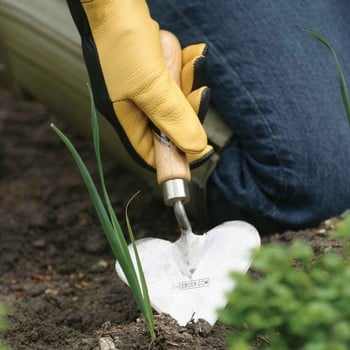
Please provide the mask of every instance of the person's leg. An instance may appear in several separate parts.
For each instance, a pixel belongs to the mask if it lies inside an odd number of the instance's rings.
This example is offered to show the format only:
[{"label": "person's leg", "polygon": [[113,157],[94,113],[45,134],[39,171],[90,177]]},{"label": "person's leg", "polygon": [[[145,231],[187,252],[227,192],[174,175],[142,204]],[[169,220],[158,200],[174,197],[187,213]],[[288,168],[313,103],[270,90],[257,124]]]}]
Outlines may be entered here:
[{"label": "person's leg", "polygon": [[159,21],[162,28],[172,30],[184,45],[200,41],[208,42],[208,84],[212,90],[212,103],[234,131],[235,137],[222,153],[220,161],[209,182],[208,189],[208,200],[209,212],[215,222],[238,218],[242,218],[251,221],[264,231],[266,226],[297,227],[309,225],[336,214],[350,207],[350,129],[342,104],[333,60],[328,51],[318,42],[308,36],[301,28],[313,29],[323,35],[333,44],[344,67],[345,77],[350,78],[350,64],[346,64],[350,55],[350,23],[347,18],[350,11],[350,4],[347,0],[299,1],[288,2],[280,0],[268,1],[241,0],[221,1],[208,0],[204,1],[149,0],[151,14]]}]

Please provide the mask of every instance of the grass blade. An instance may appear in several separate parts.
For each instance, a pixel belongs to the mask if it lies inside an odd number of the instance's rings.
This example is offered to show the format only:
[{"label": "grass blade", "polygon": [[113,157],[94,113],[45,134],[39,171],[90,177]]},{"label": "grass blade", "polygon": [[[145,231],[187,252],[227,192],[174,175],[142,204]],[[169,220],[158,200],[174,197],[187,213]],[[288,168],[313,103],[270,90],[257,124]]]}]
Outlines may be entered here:
[{"label": "grass blade", "polygon": [[[92,90],[88,84],[91,104],[91,122],[93,137],[94,148],[101,187],[104,198],[114,230],[118,232],[118,234],[123,235],[121,228],[112,206],[105,183],[102,161],[101,157],[99,125],[98,123]],[[134,251],[137,263],[141,285],[141,291],[144,299],[142,300],[145,317],[152,339],[155,339],[154,326],[154,320],[147,287],[141,263],[135,242],[134,236],[127,213],[128,205],[135,196],[133,196],[127,204],[125,213],[128,230]],[[130,257],[128,247],[124,238],[123,241],[123,250],[125,250]],[[130,262],[136,276],[137,274],[135,268],[130,258]]]},{"label": "grass blade", "polygon": [[139,192],[137,192],[128,202],[125,209],[125,215],[129,236],[131,241],[135,256],[137,264],[138,271],[145,303],[146,305],[147,314],[145,316],[151,335],[152,339],[155,339],[154,326],[154,319],[148,290],[141,262],[136,245],[135,239],[128,215],[128,208],[130,204]]},{"label": "grass blade", "polygon": [[116,246],[117,242],[112,226],[111,226],[106,212],[101,199],[96,188],[89,172],[85,164],[82,160],[75,148],[61,130],[51,123],[51,127],[58,136],[67,147],[76,163],[84,182],[85,183],[98,216],[99,220],[104,231],[105,232],[110,243],[114,254],[117,259],[120,258],[119,251],[112,247]]},{"label": "grass blade", "polygon": [[339,84],[340,89],[344,107],[346,112],[349,123],[350,125],[350,104],[349,95],[346,83],[340,63],[334,49],[333,48],[324,38],[317,33],[313,31],[305,29],[301,29],[304,31],[309,35],[320,42],[329,50],[333,57],[335,62],[338,76]]},{"label": "grass blade", "polygon": [[113,210],[108,193],[106,189],[103,168],[102,164],[100,146],[99,127],[93,96],[92,91],[89,85],[88,86],[91,104],[91,123],[93,139],[94,148],[97,165],[101,186],[102,191],[104,198],[113,227],[117,232],[122,232],[121,228]]},{"label": "grass blade", "polygon": [[96,211],[101,225],[114,254],[124,272],[136,301],[143,314],[147,314],[147,312],[143,298],[143,295],[135,269],[133,265],[126,241],[122,231],[119,232],[114,230],[113,226],[105,209],[102,201],[89,172],[77,151],[73,145],[63,132],[52,123],[51,127],[58,136],[67,147],[76,163],[85,184],[87,188]]}]

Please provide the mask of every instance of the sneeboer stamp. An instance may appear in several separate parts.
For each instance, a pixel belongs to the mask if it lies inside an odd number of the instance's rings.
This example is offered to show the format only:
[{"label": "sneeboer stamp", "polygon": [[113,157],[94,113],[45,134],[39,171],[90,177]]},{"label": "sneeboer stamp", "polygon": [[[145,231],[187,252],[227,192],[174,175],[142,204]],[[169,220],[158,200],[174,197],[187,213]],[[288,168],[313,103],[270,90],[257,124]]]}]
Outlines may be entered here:
[{"label": "sneeboer stamp", "polygon": [[210,285],[210,279],[208,278],[204,278],[202,279],[201,279],[185,281],[178,282],[173,284],[172,286],[174,290],[179,292],[192,289],[209,287]]}]

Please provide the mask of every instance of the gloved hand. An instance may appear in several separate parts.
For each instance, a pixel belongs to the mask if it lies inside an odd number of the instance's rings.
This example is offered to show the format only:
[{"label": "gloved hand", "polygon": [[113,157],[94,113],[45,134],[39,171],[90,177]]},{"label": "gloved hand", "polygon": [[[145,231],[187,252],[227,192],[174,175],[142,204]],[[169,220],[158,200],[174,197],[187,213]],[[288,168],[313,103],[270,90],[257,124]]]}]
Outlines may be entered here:
[{"label": "gloved hand", "polygon": [[155,167],[152,132],[148,118],[181,150],[185,152],[188,162],[192,165],[198,165],[212,153],[212,147],[207,145],[207,137],[200,120],[204,115],[209,103],[209,89],[198,82],[203,68],[205,44],[194,45],[183,49],[182,90],[170,78],[165,63],[160,38],[159,26],[151,17],[145,0],[67,0],[73,18],[81,36],[83,53],[90,79],[96,105],[98,109],[112,124],[116,128],[123,143],[134,158],[146,166]]}]

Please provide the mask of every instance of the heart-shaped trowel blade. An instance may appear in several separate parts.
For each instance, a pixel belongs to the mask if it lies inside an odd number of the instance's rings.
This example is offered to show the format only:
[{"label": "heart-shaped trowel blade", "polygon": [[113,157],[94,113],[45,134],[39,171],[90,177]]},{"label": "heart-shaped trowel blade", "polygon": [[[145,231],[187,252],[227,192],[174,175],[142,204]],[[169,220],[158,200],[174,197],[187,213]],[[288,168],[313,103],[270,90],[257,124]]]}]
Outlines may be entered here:
[{"label": "heart-shaped trowel blade", "polygon": [[[245,273],[251,264],[252,250],[260,246],[260,238],[256,229],[251,225],[242,221],[230,221],[222,224],[202,235],[192,235],[191,243],[189,247],[189,257],[183,251],[183,243],[179,240],[174,243],[160,239],[147,238],[136,242],[149,292],[152,307],[157,311],[170,314],[182,326],[192,319],[196,321],[201,318],[214,325],[218,317],[217,310],[224,307],[227,303],[225,293],[233,288],[235,283],[230,275],[231,271]],[[120,278],[127,284],[125,276],[117,261],[116,270]],[[136,265],[134,252],[132,246],[128,246],[133,260]]]}]

